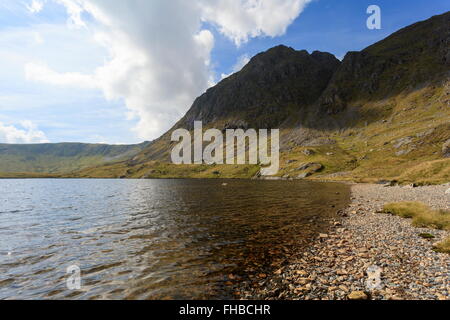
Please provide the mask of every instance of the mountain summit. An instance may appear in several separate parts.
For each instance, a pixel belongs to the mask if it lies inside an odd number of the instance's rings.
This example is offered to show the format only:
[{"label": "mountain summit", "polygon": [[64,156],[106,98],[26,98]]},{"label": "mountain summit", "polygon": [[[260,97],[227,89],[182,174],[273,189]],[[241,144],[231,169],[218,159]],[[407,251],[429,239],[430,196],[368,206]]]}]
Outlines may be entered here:
[{"label": "mountain summit", "polygon": [[192,129],[194,121],[202,121],[205,129],[214,127],[221,130],[240,128],[281,128],[282,153],[280,178],[297,178],[365,181],[396,180],[403,182],[428,183],[448,182],[450,178],[450,160],[448,150],[450,138],[450,11],[407,27],[359,52],[349,52],[341,62],[330,53],[299,51],[280,45],[257,55],[240,71],[224,79],[195,100],[188,112],[174,127],[161,137],[145,146],[139,153],[124,161],[82,170],[70,176],[85,177],[131,177],[135,178],[216,177],[254,177],[259,170],[259,166],[177,166],[170,163],[170,153],[175,143],[170,141],[171,133],[178,128]]},{"label": "mountain summit", "polygon": [[270,128],[279,127],[292,113],[316,100],[327,86],[332,76],[340,64],[339,60],[329,53],[315,52],[311,54],[304,50],[298,51],[288,47],[281,45],[257,55],[240,71],[226,78],[197,99],[184,118],[175,127],[192,128],[193,121],[200,120],[206,125],[218,122],[224,123],[225,127],[236,128],[234,127]]}]

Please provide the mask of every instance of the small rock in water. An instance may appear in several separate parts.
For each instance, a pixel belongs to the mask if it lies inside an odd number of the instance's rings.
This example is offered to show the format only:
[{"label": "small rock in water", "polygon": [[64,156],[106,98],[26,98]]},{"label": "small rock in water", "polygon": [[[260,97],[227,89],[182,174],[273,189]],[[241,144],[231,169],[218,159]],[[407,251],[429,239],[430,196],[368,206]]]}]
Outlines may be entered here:
[{"label": "small rock in water", "polygon": [[445,194],[450,194],[450,188],[446,190]]}]

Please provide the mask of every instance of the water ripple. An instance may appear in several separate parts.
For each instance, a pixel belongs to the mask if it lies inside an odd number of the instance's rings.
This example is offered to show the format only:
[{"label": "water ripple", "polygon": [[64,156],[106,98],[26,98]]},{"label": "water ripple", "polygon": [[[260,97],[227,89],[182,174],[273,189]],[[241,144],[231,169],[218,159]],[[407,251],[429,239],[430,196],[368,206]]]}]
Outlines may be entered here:
[{"label": "water ripple", "polygon": [[[187,299],[232,298],[233,292],[228,275],[235,274],[241,281],[255,273],[272,268],[283,262],[289,250],[297,250],[325,226],[324,218],[332,214],[329,203],[337,204],[336,210],[347,201],[348,188],[338,184],[268,181],[227,181],[227,187],[223,189],[221,180],[0,180],[0,239],[0,299]],[[67,290],[67,266],[80,266],[82,279],[82,289],[77,291]]]}]

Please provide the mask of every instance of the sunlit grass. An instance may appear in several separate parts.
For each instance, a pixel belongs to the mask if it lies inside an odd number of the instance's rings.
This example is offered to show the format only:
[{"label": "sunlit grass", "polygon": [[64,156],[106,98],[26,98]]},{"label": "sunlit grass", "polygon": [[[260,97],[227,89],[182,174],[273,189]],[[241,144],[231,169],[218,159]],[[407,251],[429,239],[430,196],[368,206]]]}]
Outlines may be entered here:
[{"label": "sunlit grass", "polygon": [[448,253],[450,254],[450,236],[444,240],[440,242],[435,245],[435,250],[439,252]]},{"label": "sunlit grass", "polygon": [[385,205],[383,211],[386,213],[397,215],[404,218],[412,218],[412,222],[414,226],[419,227],[426,227],[443,230],[450,230],[450,211],[446,210],[433,210],[424,204],[420,202],[399,202],[397,203],[390,203]]}]

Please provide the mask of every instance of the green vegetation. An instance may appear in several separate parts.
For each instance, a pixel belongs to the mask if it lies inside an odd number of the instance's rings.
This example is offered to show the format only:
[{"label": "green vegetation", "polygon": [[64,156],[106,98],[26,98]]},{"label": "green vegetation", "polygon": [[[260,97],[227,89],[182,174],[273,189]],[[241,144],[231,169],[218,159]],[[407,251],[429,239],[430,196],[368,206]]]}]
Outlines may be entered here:
[{"label": "green vegetation", "polygon": [[128,159],[142,150],[149,143],[145,143],[138,145],[113,145],[93,144],[71,143],[62,143],[58,144],[38,144],[22,145],[0,144],[0,177],[18,177],[53,176],[97,165]]},{"label": "green vegetation", "polygon": [[[424,227],[445,230],[450,230],[450,210],[433,210],[421,202],[399,202],[397,203],[390,203],[385,205],[383,211],[385,213],[397,215],[404,218],[412,218],[413,225],[417,227]],[[442,241],[434,245],[434,249],[439,252],[450,253],[450,236]],[[418,235],[425,239],[433,239],[436,237],[429,233],[422,233]]]},{"label": "green vegetation", "polygon": [[36,173],[33,172],[5,173],[0,172],[0,178],[3,179],[27,179],[56,178],[61,178],[61,176],[57,174]]},{"label": "green vegetation", "polygon": [[417,227],[426,227],[438,229],[443,230],[450,230],[450,211],[446,210],[433,210],[424,204],[420,202],[399,202],[397,203],[391,203],[384,206],[383,212],[391,214],[397,215],[404,218],[412,218],[412,223]]},{"label": "green vegetation", "polygon": [[428,233],[421,233],[418,235],[422,238],[427,239],[433,239],[436,237],[432,234]]},{"label": "green vegetation", "polygon": [[126,162],[122,162],[108,165],[104,165],[92,168],[87,168],[83,170],[70,174],[69,177],[74,178],[123,178],[140,179],[142,178],[151,179],[195,178],[216,179],[220,178],[231,179],[236,178],[249,179],[255,176],[260,169],[257,165],[216,165],[212,166],[208,165],[176,165],[158,161],[145,163],[140,165],[131,166]]},{"label": "green vegetation", "polygon": [[327,157],[323,161],[339,162],[339,166],[324,163],[327,168],[325,172],[335,173],[347,172],[347,174],[334,176],[320,175],[316,178],[327,179],[352,180],[358,182],[376,182],[380,180],[396,180],[402,184],[415,183],[419,185],[444,183],[450,181],[450,158],[444,158],[441,151],[443,145],[450,137],[450,109],[442,102],[446,100],[443,87],[424,87],[423,88],[379,101],[364,102],[362,109],[373,110],[366,114],[382,114],[386,116],[378,120],[367,118],[361,118],[353,127],[343,131],[331,133],[330,137],[336,141],[335,146],[325,146],[323,151],[318,154],[323,156],[327,151],[335,154],[331,157]]},{"label": "green vegetation", "polygon": [[[386,121],[362,118],[348,129],[325,132],[323,136],[334,141],[330,144],[297,146],[288,144],[286,137],[292,134],[292,130],[285,128],[281,130],[282,149],[280,163],[281,167],[278,176],[288,176],[295,178],[301,173],[295,170],[305,163],[321,163],[324,168],[306,179],[366,182],[377,182],[381,180],[395,180],[402,184],[414,183],[418,185],[438,184],[450,181],[450,158],[442,158],[442,146],[450,137],[450,109],[441,102],[446,98],[442,86],[423,88],[381,101],[371,101],[364,104],[362,109],[372,110],[366,114],[387,114]],[[218,170],[225,173],[221,177],[234,178],[251,178],[250,174],[259,170],[240,170],[229,165],[219,169],[212,167],[207,169],[202,166],[171,166],[168,160],[171,145],[167,137],[163,137],[135,157],[137,164],[132,162],[121,162],[104,167],[98,166],[75,174],[90,177],[112,177],[123,176],[132,178],[153,177],[190,177],[194,178],[217,177],[211,172]],[[306,150],[313,151],[308,155],[304,154]],[[399,146],[403,138],[404,144]],[[159,161],[151,160],[158,157]]]},{"label": "green vegetation", "polygon": [[435,250],[439,252],[445,253],[449,253],[450,255],[450,237],[447,237],[447,238],[440,242],[435,245]]},{"label": "green vegetation", "polygon": [[[193,119],[203,121],[204,129],[215,128],[219,130],[241,128],[280,128],[281,152],[279,177],[299,178],[307,175],[306,179],[362,182],[395,181],[401,184],[427,185],[450,182],[450,158],[442,148],[450,139],[449,77],[448,72],[450,63],[447,42],[450,11],[403,29],[360,52],[349,53],[342,63],[327,53],[299,51],[282,46],[275,47],[254,57],[243,70],[225,79],[197,99],[190,110],[172,129],[152,143],[135,146],[67,145],[57,146],[55,152],[51,145],[28,146],[23,150],[0,145],[0,171],[8,173],[19,172],[31,172],[35,174],[60,174],[65,177],[141,178],[251,178],[258,174],[259,166],[234,166],[170,165],[170,153],[174,145],[170,140],[172,130],[179,128],[192,129]],[[299,170],[307,164],[313,164],[317,170]]]}]

